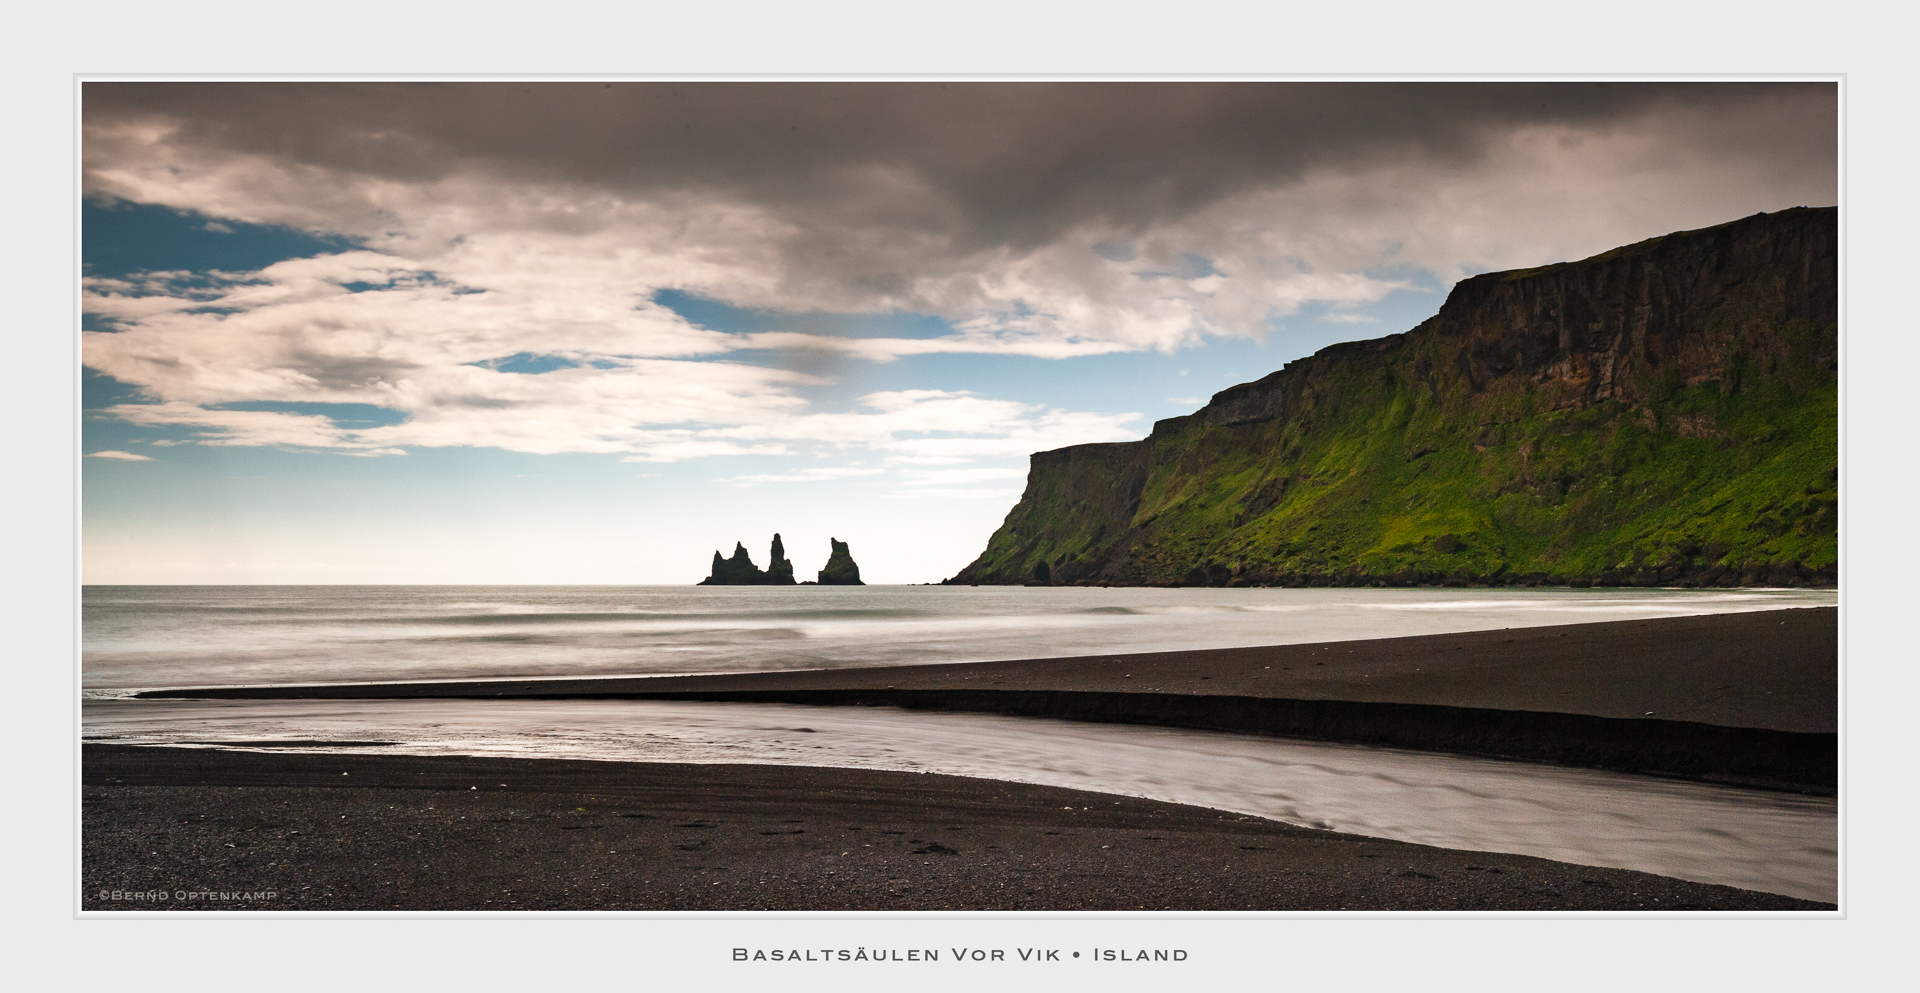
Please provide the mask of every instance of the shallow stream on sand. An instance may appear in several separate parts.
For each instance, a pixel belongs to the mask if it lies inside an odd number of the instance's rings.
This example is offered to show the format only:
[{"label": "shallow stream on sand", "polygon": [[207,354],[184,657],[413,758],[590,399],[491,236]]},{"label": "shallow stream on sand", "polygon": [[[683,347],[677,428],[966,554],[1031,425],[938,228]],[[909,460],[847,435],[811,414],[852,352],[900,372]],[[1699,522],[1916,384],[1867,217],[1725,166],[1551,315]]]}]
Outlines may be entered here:
[{"label": "shallow stream on sand", "polygon": [[1837,805],[1835,800],[1597,771],[1381,748],[1236,734],[881,708],[606,700],[527,701],[417,700],[315,701],[89,700],[83,706],[83,735],[87,741],[214,746],[223,741],[385,741],[353,753],[447,754],[669,762],[807,765],[941,773],[1058,786],[1211,807],[1310,827],[1449,848],[1522,854],[1580,864],[1620,868],[1837,903]]}]

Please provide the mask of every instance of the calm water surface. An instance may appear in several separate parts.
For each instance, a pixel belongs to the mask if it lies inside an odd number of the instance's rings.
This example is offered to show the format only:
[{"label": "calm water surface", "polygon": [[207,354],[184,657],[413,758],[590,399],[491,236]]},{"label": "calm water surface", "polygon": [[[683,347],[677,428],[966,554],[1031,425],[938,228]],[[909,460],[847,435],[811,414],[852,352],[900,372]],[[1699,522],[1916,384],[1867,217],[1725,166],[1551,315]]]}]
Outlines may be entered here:
[{"label": "calm water surface", "polygon": [[89,691],[269,683],[661,674],[873,666],[1300,643],[1833,604],[1835,591],[1163,589],[952,587],[93,587],[83,590],[83,687]]}]

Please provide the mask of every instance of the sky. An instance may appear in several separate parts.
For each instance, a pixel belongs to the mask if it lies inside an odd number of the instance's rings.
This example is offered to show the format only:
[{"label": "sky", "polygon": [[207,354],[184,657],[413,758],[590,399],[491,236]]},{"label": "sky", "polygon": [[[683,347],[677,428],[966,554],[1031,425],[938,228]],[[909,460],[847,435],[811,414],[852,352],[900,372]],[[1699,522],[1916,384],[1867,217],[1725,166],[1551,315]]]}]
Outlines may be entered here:
[{"label": "sky", "polygon": [[762,566],[776,530],[804,579],[826,563],[829,536],[849,542],[869,583],[937,582],[967,565],[1018,498],[1032,451],[1124,440],[1330,343],[1402,332],[1432,314],[1463,275],[1581,258],[1632,241],[1786,207],[1837,203],[1837,93],[1833,83],[529,82],[469,83],[87,82],[82,89],[82,571],[86,583],[694,583],[739,540]]}]

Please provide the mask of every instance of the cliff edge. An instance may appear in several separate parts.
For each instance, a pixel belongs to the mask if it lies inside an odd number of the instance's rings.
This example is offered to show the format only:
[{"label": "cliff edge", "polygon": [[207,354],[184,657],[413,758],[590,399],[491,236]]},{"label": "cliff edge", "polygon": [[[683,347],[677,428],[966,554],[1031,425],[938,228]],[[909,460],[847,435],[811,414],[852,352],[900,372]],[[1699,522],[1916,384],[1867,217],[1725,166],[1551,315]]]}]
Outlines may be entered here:
[{"label": "cliff edge", "polygon": [[1331,346],[1256,381],[1224,389],[1193,415],[1162,420],[1139,442],[1071,447],[1033,455],[1025,492],[981,555],[947,583],[1177,585],[1833,585],[1837,578],[1837,209],[1795,208],[1624,246],[1581,261],[1476,276],[1457,283],[1437,315],[1403,334]]}]

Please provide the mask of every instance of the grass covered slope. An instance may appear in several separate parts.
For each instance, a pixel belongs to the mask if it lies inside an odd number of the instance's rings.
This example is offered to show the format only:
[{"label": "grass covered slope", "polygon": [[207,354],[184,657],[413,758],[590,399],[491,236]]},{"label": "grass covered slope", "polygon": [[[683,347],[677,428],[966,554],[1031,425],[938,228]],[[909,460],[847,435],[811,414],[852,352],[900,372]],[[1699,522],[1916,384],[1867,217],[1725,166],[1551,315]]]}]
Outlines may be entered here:
[{"label": "grass covered slope", "polygon": [[1473,277],[1458,284],[1436,316],[1402,335],[1332,346],[1258,381],[1224,390],[1194,415],[1161,421],[1142,442],[1076,447],[1035,454],[1025,493],[980,556],[950,583],[1288,584],[1832,585],[1837,577],[1837,211],[1798,208],[1626,246],[1579,262]]}]

